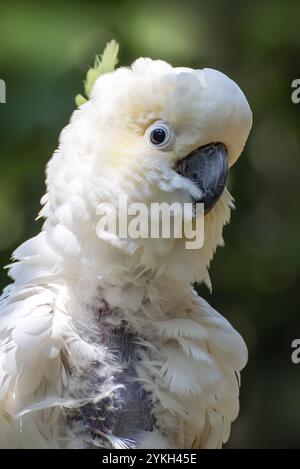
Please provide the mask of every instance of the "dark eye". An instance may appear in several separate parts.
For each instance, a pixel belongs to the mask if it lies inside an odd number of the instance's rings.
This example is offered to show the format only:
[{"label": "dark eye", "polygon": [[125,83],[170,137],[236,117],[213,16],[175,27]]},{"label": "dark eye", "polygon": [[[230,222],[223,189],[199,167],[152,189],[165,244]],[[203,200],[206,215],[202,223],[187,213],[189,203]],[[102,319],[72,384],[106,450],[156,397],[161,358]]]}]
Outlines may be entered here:
[{"label": "dark eye", "polygon": [[145,135],[150,145],[154,146],[159,149],[165,150],[170,149],[174,141],[175,137],[174,131],[168,123],[164,121],[158,121],[151,125],[147,130]]},{"label": "dark eye", "polygon": [[150,137],[151,143],[155,144],[153,145],[158,145],[164,142],[166,138],[166,134],[165,130],[161,128],[158,128],[151,131]]}]

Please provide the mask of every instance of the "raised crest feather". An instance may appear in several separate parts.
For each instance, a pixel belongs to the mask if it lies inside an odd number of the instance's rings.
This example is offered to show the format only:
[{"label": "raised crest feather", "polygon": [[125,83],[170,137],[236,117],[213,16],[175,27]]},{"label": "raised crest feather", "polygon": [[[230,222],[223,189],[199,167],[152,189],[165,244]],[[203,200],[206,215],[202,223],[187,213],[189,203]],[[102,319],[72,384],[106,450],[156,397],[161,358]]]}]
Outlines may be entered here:
[{"label": "raised crest feather", "polygon": [[87,101],[90,97],[95,82],[101,75],[112,72],[114,71],[118,63],[119,45],[114,39],[107,43],[105,49],[101,55],[96,55],[94,66],[88,70],[84,83],[85,97],[79,93],[75,99],[76,105],[79,107]]}]

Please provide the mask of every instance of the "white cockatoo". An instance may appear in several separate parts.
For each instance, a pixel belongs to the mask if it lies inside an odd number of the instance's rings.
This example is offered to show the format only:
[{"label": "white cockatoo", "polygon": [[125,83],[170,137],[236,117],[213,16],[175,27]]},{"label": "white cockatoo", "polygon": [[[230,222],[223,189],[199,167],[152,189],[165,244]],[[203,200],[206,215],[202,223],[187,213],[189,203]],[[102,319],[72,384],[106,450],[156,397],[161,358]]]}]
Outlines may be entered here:
[{"label": "white cockatoo", "polygon": [[[222,228],[229,220],[233,201],[225,186],[227,171],[240,156],[251,128],[252,116],[247,100],[238,86],[224,74],[211,69],[174,68],[164,61],[140,58],[129,67],[108,67],[109,59],[115,66],[116,44],[111,42],[97,68],[91,71],[87,85],[92,89],[88,100],[77,98],[80,105],[61,134],[59,146],[47,167],[47,191],[42,200],[41,216],[45,221],[40,234],[24,243],[16,251],[8,273],[14,282],[3,292],[0,303],[0,448],[219,448],[229,437],[231,422],[237,417],[239,408],[239,375],[247,360],[247,350],[243,340],[228,321],[198,296],[192,285],[195,281],[209,283],[208,267],[218,245],[223,245]],[[113,207],[118,213],[120,196],[127,196],[129,203],[141,203],[148,207],[153,203],[204,203],[204,245],[197,250],[186,248],[186,238],[126,238],[99,227],[100,213],[109,219]]]}]

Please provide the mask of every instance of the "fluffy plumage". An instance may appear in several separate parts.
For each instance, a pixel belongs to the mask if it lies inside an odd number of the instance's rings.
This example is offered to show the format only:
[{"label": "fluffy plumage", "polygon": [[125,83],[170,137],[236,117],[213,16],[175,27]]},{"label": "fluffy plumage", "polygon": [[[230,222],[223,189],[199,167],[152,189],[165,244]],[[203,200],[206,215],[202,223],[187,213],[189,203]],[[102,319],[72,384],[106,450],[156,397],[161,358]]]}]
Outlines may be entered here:
[{"label": "fluffy plumage", "polygon": [[[185,239],[120,239],[112,233],[98,233],[99,210],[114,205],[118,210],[118,195],[128,195],[129,202],[187,202],[198,189],[173,171],[174,163],[199,146],[220,141],[227,147],[231,166],[241,153],[251,127],[251,112],[244,96],[236,84],[222,74],[213,70],[177,69],[162,61],[139,59],[133,65],[102,76],[96,81],[90,100],[75,111],[68,126],[62,131],[59,147],[48,165],[46,193],[41,214],[45,221],[42,231],[38,236],[24,243],[15,253],[8,273],[14,282],[3,292],[0,307],[0,447],[28,448],[121,447],[192,448],[216,448],[228,439],[231,423],[238,415],[239,373],[247,362],[247,349],[241,337],[224,318],[199,297],[190,285],[195,280],[210,284],[208,268],[217,246],[223,244],[222,227],[229,221],[232,198],[226,190],[213,209],[205,218],[205,244],[198,252],[185,249]],[[131,367],[132,380],[138,383],[132,392],[141,393],[149,403],[149,418],[142,428],[132,429],[125,436],[118,420],[118,409],[125,405],[131,383],[123,373]],[[175,128],[176,139],[170,152],[156,150],[147,145],[144,135],[148,126],[159,118],[168,121]],[[129,343],[127,361],[115,352],[121,340]],[[108,425],[119,429],[120,434],[113,434]],[[99,425],[104,414],[106,428]]]}]

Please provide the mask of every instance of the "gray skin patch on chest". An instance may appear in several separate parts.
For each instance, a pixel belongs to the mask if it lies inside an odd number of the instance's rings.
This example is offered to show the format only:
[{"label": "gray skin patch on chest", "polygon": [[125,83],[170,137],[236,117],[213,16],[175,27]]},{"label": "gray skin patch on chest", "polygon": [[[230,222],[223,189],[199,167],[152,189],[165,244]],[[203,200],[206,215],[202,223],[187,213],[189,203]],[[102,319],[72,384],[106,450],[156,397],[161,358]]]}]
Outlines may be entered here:
[{"label": "gray skin patch on chest", "polygon": [[[90,434],[92,441],[106,440],[105,447],[109,441],[112,445],[115,440],[118,446],[125,444],[132,448],[137,447],[142,434],[153,431],[155,421],[154,421],[151,396],[144,390],[138,378],[136,367],[139,362],[139,353],[141,346],[137,342],[137,338],[125,325],[115,328],[108,328],[104,326],[102,330],[101,341],[107,348],[112,361],[118,366],[118,371],[113,374],[112,378],[114,385],[121,385],[113,393],[112,395],[94,404],[87,404],[80,409],[81,417]],[[101,382],[93,384],[98,392],[101,388]]]}]

